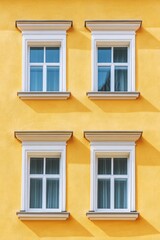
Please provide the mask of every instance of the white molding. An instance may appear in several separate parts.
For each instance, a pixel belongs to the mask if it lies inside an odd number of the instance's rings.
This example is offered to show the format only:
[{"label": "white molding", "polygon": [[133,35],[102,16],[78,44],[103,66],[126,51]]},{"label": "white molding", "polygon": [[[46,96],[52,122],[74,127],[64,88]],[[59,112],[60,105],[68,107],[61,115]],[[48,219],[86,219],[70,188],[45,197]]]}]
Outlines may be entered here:
[{"label": "white molding", "polygon": [[86,28],[90,31],[92,32],[93,31],[136,31],[141,27],[142,21],[140,20],[103,20],[98,21],[90,20],[86,20],[85,23]]},{"label": "white molding", "polygon": [[[45,213],[51,212],[53,213],[54,212],[61,213],[61,211],[66,211],[66,142],[30,142],[26,141],[28,142],[22,142],[22,188],[21,209],[20,213],[28,212],[28,214],[33,213],[33,212],[39,214],[43,212],[43,209],[36,209],[33,211],[33,209],[29,209],[29,204],[28,206],[29,201],[28,184],[28,161],[30,157],[46,157],[50,156],[55,157],[59,157],[60,159],[60,197],[59,195],[60,200],[59,204],[60,204],[58,209],[49,209],[45,210]],[[33,218],[33,220],[35,215],[34,213]],[[26,216],[25,214],[24,217]]]},{"label": "white molding", "polygon": [[70,214],[69,212],[65,212],[53,213],[33,213],[20,211],[16,213],[19,219],[22,220],[67,220],[69,218]]},{"label": "white molding", "polygon": [[17,95],[18,95],[20,99],[29,99],[27,100],[38,99],[36,100],[40,99],[45,100],[45,99],[50,100],[48,99],[55,100],[64,100],[68,99],[71,95],[71,93],[69,92],[18,92]]},{"label": "white molding", "polygon": [[66,142],[72,137],[73,133],[72,131],[15,131],[14,134],[15,138],[22,142],[27,141],[42,141],[61,142]]},{"label": "white molding", "polygon": [[[92,84],[91,91],[94,92],[98,91],[98,87],[97,58],[97,47],[105,46],[108,47],[120,46],[124,46],[128,47],[128,87],[127,92],[135,92],[135,37],[136,31],[140,28],[142,21],[138,20],[106,20],[102,21],[87,20],[85,23],[85,27],[91,32],[92,36],[91,52],[92,74]],[[98,95],[94,96],[93,94],[89,93],[89,98],[94,99],[135,99],[138,97],[136,94],[130,95],[132,94],[120,96],[121,94],[116,95],[112,94],[113,90],[114,92],[113,84],[111,84],[111,90],[111,94],[106,96]],[[113,82],[113,73],[111,76],[111,82]]]},{"label": "white molding", "polygon": [[[116,144],[113,142],[106,142],[106,143],[102,145],[96,144],[95,141],[93,145],[92,143],[90,147],[91,151],[91,155],[90,160],[91,161],[90,165],[91,179],[90,200],[90,211],[102,212],[103,213],[107,211],[107,213],[116,212],[126,212],[135,211],[135,144],[132,142],[128,143],[128,145],[125,145],[125,143],[121,144]],[[121,157],[123,155],[128,156],[128,182],[129,186],[128,195],[128,208],[123,210],[123,209],[116,210],[112,209],[97,209],[97,191],[96,187],[97,183],[97,177],[96,173],[97,171],[96,166],[97,156],[105,157],[112,156],[118,156],[118,153]]]},{"label": "white molding", "polygon": [[42,21],[24,20],[17,20],[16,22],[16,26],[21,32],[26,31],[40,31],[38,30],[45,31],[55,31],[59,30],[61,31],[65,31],[69,30],[72,26],[73,25],[72,21],[53,21],[55,20],[47,21]]},{"label": "white molding", "polygon": [[138,212],[134,212],[120,213],[107,213],[91,212],[87,212],[86,215],[90,220],[132,220],[132,221],[137,219],[139,215],[139,213]]},{"label": "white molding", "polygon": [[140,92],[88,92],[86,93],[88,97],[88,98],[93,99],[106,99],[110,100],[110,99],[129,100],[134,99],[134,100],[138,98],[139,98],[140,94]]},{"label": "white molding", "polygon": [[[29,59],[29,54],[28,54],[30,45],[31,46],[59,46],[60,48],[60,66],[59,87],[59,91],[61,92],[65,92],[66,90],[66,32],[71,26],[72,28],[72,21],[27,21],[19,20],[21,21],[16,21],[16,26],[22,33],[22,92],[30,92],[29,83],[29,76],[28,69]],[[57,95],[53,96],[47,94],[44,96],[41,95],[40,98],[36,95],[35,96],[31,94],[33,96],[30,99],[68,99],[68,94],[66,97],[66,94],[61,98]],[[26,94],[18,93],[19,97],[23,99],[28,99],[32,96]]]},{"label": "white molding", "polygon": [[124,142],[122,141],[131,142],[135,142],[139,140],[139,139],[142,135],[142,131],[84,131],[84,137],[90,142]]}]

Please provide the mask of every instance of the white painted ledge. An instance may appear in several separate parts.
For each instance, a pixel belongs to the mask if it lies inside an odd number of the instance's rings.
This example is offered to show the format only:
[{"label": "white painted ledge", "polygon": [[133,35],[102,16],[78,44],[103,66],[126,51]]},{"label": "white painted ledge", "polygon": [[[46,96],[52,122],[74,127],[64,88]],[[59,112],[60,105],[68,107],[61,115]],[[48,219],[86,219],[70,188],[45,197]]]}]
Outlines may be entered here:
[{"label": "white painted ledge", "polygon": [[49,213],[43,212],[45,213],[41,212],[43,213],[25,212],[21,211],[16,213],[19,219],[22,220],[67,220],[69,218],[70,214],[69,212]]},{"label": "white painted ledge", "polygon": [[73,22],[69,20],[36,20],[17,20],[15,24],[16,26],[21,32],[26,31],[66,31],[70,29],[73,25]]},{"label": "white painted ledge", "polygon": [[134,100],[138,98],[139,98],[140,94],[140,92],[87,92],[86,95],[87,95],[89,99],[97,99],[99,100],[104,99],[108,100],[112,99],[115,100],[113,99],[117,100],[115,99],[122,100]]},{"label": "white painted ledge", "polygon": [[93,31],[134,31],[134,32],[138,30],[141,26],[142,22],[141,20],[86,20],[85,22],[85,26],[88,30],[92,32]]},{"label": "white painted ledge", "polygon": [[44,141],[61,142],[66,142],[72,137],[73,133],[72,131],[15,131],[14,134],[15,138],[21,142],[28,141]]},{"label": "white painted ledge", "polygon": [[122,141],[129,142],[134,142],[138,141],[141,137],[143,132],[141,131],[84,131],[84,137],[90,142],[103,142],[107,141],[112,142],[124,142]]},{"label": "white painted ledge", "polygon": [[18,95],[20,99],[33,100],[60,100],[64,100],[68,99],[71,95],[71,93],[69,92],[24,92],[20,91],[22,92],[17,92],[17,96]]},{"label": "white painted ledge", "polygon": [[132,220],[132,221],[137,219],[139,215],[139,213],[138,212],[134,212],[120,213],[107,213],[91,212],[87,212],[86,215],[90,220]]}]

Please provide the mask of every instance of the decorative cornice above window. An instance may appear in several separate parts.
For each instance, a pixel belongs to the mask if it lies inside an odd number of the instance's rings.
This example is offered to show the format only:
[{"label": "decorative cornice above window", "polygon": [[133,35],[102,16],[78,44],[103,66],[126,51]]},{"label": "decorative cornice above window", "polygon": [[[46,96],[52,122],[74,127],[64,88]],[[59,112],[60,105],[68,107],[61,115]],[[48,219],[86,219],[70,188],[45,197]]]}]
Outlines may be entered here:
[{"label": "decorative cornice above window", "polygon": [[49,213],[44,212],[46,213],[39,212],[35,213],[36,212],[27,212],[22,211],[15,213],[17,214],[19,219],[22,220],[67,220],[69,218],[70,214],[69,212]]},{"label": "decorative cornice above window", "polygon": [[100,92],[88,92],[86,93],[88,97],[88,98],[93,99],[119,99],[124,100],[124,99],[128,100],[132,99],[136,99],[140,96],[140,92],[102,92],[98,91]]},{"label": "decorative cornice above window", "polygon": [[84,131],[84,137],[90,142],[103,142],[107,141],[108,142],[123,142],[121,141],[130,142],[135,142],[139,140],[142,135],[142,131]]},{"label": "decorative cornice above window", "polygon": [[136,220],[138,218],[139,214],[138,212],[134,212],[120,213],[107,213],[91,212],[87,212],[86,215],[90,220]]},{"label": "decorative cornice above window", "polygon": [[51,100],[49,99],[54,100],[52,99],[57,100],[55,99],[60,100],[64,100],[68,99],[71,95],[71,93],[69,92],[21,92],[23,91],[17,93],[17,95],[18,95],[20,99],[26,99],[30,100],[35,99],[41,100],[39,99],[46,100],[44,99]]},{"label": "decorative cornice above window", "polygon": [[73,133],[72,131],[15,131],[14,134],[15,138],[17,138],[20,142],[29,141],[44,141],[61,142],[66,142],[72,137]]},{"label": "decorative cornice above window", "polygon": [[37,20],[17,20],[15,24],[16,26],[21,32],[26,31],[50,31],[54,30],[55,31],[59,30],[62,31],[66,31],[70,29],[73,25],[73,22],[69,20],[50,20],[43,20],[45,21]]},{"label": "decorative cornice above window", "polygon": [[85,22],[85,26],[88,30],[92,32],[93,31],[136,31],[141,27],[142,21],[140,20],[86,20]]}]

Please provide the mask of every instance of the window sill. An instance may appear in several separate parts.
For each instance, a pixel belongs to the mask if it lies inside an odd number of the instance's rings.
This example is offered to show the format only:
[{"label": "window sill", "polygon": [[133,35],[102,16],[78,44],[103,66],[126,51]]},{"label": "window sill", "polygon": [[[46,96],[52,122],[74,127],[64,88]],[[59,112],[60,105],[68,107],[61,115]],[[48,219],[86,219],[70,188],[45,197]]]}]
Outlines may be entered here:
[{"label": "window sill", "polygon": [[70,214],[69,212],[57,212],[51,213],[53,212],[48,213],[44,212],[29,212],[21,211],[16,213],[19,219],[22,220],[67,220],[69,218]]},{"label": "window sill", "polygon": [[86,215],[90,220],[132,220],[132,221],[137,219],[139,215],[139,213],[137,212],[130,212],[118,213],[114,212],[116,213],[111,212],[113,213],[100,212],[102,213],[98,212],[87,212]]},{"label": "window sill", "polygon": [[17,96],[18,95],[20,99],[28,99],[30,100],[35,99],[42,100],[40,99],[45,100],[51,100],[49,99],[56,100],[64,100],[68,99],[71,95],[71,93],[69,92],[17,92]]},{"label": "window sill", "polygon": [[114,100],[118,99],[122,99],[120,100],[126,99],[130,100],[131,99],[136,99],[140,96],[140,92],[88,92],[85,94],[89,97],[87,98],[94,99],[116,99]]}]

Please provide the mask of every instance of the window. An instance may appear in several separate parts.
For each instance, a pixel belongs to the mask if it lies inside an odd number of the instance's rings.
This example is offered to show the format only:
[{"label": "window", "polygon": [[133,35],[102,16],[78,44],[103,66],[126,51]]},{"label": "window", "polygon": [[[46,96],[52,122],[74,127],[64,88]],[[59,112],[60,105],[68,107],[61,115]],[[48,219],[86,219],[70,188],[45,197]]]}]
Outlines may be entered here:
[{"label": "window", "polygon": [[29,91],[59,91],[60,76],[60,47],[56,47],[52,46],[54,47],[30,47],[29,50],[29,83]]},{"label": "window", "polygon": [[128,172],[128,168],[129,162],[127,158],[113,157],[112,158],[106,157],[107,158],[98,157],[96,162],[97,166],[97,178],[96,182],[97,196],[97,210],[99,211],[103,211],[104,209],[108,211],[123,211],[123,210],[127,211],[128,209],[128,199],[129,195],[128,188],[129,179]]},{"label": "window", "polygon": [[44,211],[55,211],[60,209],[60,190],[61,180],[60,163],[61,165],[60,157],[56,157],[52,156],[45,157],[39,156],[41,157],[29,157],[28,162],[29,167],[28,178],[28,184],[27,184],[29,189],[28,196],[28,210],[30,210],[35,211],[40,209]]},{"label": "window", "polygon": [[89,98],[97,99],[101,98],[105,99],[136,99],[139,95],[139,93],[135,91],[135,33],[139,28],[141,24],[141,21],[86,21],[85,25],[92,33],[92,92],[88,92],[87,94]]},{"label": "window", "polygon": [[98,47],[97,49],[98,59],[97,63],[98,75],[98,91],[112,91],[110,92],[119,91],[128,91],[128,48],[126,47]]},{"label": "window", "polygon": [[97,219],[98,220],[111,219],[109,220],[118,219],[128,220],[129,219],[134,220],[139,216],[135,209],[135,143],[141,136],[142,132],[136,132],[132,131],[124,132],[119,131],[115,132],[92,132],[86,131],[85,136],[88,141],[90,141],[91,149],[91,208],[87,215],[91,220]]},{"label": "window", "polygon": [[17,21],[16,24],[18,29],[23,32],[22,51],[23,66],[22,77],[22,91],[18,92],[18,96],[23,99],[66,99],[70,96],[70,92],[66,92],[66,32],[72,25],[72,21]]},{"label": "window", "polygon": [[23,220],[65,220],[69,217],[69,213],[66,210],[66,155],[66,143],[72,135],[72,132],[33,132],[29,132],[17,131],[15,133],[15,137],[22,142],[22,204],[21,211],[17,213],[18,217]]}]

